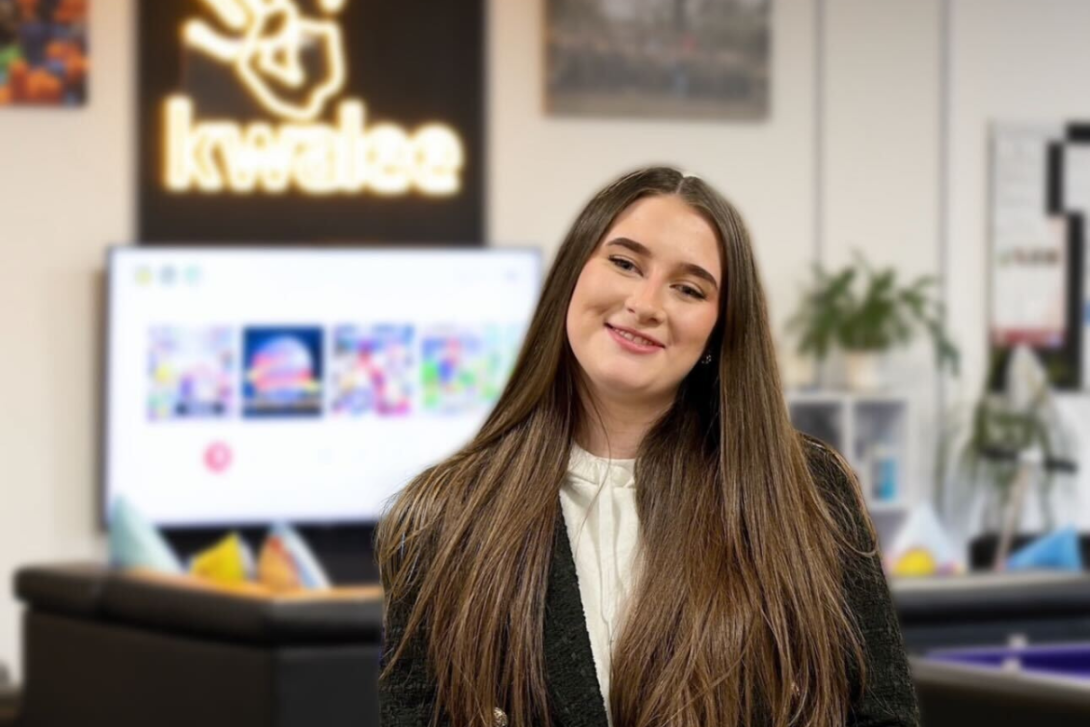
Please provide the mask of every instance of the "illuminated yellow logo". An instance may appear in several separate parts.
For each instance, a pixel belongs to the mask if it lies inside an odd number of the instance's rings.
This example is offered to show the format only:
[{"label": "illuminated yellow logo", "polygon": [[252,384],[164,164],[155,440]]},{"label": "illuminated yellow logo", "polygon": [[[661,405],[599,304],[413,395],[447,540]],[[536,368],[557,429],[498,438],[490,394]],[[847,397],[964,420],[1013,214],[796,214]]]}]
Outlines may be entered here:
[{"label": "illuminated yellow logo", "polygon": [[[193,19],[183,24],[182,43],[229,68],[260,107],[283,120],[279,125],[259,121],[243,125],[229,119],[197,120],[194,100],[181,94],[166,100],[166,187],[173,191],[252,193],[258,191],[281,193],[292,187],[311,194],[358,193],[366,191],[392,196],[416,191],[429,195],[449,195],[459,191],[464,154],[460,138],[448,125],[437,123],[423,125],[411,133],[390,122],[365,128],[365,104],[357,99],[343,99],[336,108],[336,124],[315,121],[344,86],[346,78],[342,32],[334,19],[346,0],[318,0],[322,18],[305,18],[293,0],[201,0],[231,34],[223,34],[203,20]],[[321,78],[308,74],[313,64],[304,63],[304,54],[320,57]]]}]

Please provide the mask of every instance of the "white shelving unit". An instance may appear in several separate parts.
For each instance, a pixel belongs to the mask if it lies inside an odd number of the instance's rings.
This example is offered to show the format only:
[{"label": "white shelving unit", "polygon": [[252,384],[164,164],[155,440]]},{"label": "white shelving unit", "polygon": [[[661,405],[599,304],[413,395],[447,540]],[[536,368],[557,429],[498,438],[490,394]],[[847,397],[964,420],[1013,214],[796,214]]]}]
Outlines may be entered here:
[{"label": "white shelving unit", "polygon": [[914,500],[912,488],[913,478],[911,471],[913,444],[910,400],[907,395],[886,392],[870,394],[834,391],[788,392],[787,402],[792,420],[797,429],[826,441],[846,457],[858,476],[871,515],[883,544],[894,534]]}]

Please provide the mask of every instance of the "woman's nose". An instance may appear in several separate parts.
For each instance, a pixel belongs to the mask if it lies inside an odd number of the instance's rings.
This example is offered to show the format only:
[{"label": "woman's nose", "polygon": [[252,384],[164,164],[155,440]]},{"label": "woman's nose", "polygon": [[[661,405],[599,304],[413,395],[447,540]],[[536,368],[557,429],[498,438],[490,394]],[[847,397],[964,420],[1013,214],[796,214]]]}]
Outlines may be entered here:
[{"label": "woman's nose", "polygon": [[641,321],[661,321],[663,314],[661,301],[657,285],[650,281],[643,281],[632,289],[626,303],[626,308]]}]

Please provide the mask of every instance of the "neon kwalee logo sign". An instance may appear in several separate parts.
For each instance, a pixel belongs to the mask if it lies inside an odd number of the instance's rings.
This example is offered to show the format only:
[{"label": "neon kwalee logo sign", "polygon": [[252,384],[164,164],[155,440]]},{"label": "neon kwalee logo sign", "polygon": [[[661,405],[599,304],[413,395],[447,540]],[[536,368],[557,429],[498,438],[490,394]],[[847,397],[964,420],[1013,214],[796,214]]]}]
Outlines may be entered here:
[{"label": "neon kwalee logo sign", "polygon": [[[187,20],[182,27],[182,44],[212,59],[235,75],[242,89],[279,123],[257,121],[244,124],[228,119],[197,119],[195,100],[184,94],[171,95],[165,101],[165,187],[172,192],[234,193],[238,194],[283,193],[292,188],[313,195],[372,193],[391,196],[417,192],[431,196],[450,196],[460,191],[464,153],[461,139],[450,125],[429,122],[411,132],[393,123],[365,126],[366,108],[361,99],[341,98],[332,124],[315,120],[343,90],[346,79],[343,38],[336,17],[347,0],[318,0],[319,18],[305,17],[293,0],[200,0],[230,33],[225,35],[200,18]],[[308,77],[302,53],[316,46],[324,56],[325,78]]]}]

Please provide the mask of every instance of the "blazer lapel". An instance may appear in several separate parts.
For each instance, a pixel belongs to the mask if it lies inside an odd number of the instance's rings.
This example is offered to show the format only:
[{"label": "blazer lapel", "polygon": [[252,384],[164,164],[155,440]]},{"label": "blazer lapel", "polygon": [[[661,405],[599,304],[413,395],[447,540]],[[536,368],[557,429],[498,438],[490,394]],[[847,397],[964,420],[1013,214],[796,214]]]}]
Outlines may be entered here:
[{"label": "blazer lapel", "polygon": [[577,574],[562,510],[558,505],[547,597],[544,630],[544,656],[546,676],[554,711],[562,727],[608,727],[606,709],[597,678],[586,620],[580,594]]}]

